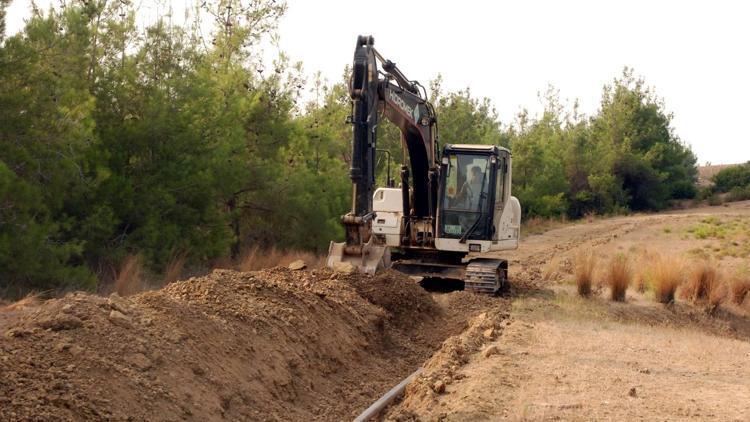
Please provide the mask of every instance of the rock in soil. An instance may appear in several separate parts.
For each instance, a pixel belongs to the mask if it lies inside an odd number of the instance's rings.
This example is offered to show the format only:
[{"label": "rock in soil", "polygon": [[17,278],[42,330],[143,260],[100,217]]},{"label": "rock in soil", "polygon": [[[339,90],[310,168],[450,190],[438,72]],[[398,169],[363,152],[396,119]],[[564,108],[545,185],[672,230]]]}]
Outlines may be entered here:
[{"label": "rock in soil", "polygon": [[438,380],[433,384],[432,388],[435,393],[440,394],[444,393],[445,391],[446,386],[444,382],[442,380]]},{"label": "rock in soil", "polygon": [[58,315],[47,316],[37,321],[36,325],[41,328],[55,331],[68,330],[78,328],[82,326],[82,321],[77,317],[65,314],[56,314]]},{"label": "rock in soil", "polygon": [[117,310],[112,310],[109,315],[109,321],[113,324],[125,328],[132,328],[132,322],[130,318],[121,312]]},{"label": "rock in soil", "polygon": [[483,332],[483,337],[488,340],[492,340],[494,337],[494,328],[489,328]]},{"label": "rock in soil", "polygon": [[306,263],[302,260],[296,260],[292,262],[288,265],[288,269],[295,271],[301,270],[306,268]]},{"label": "rock in soil", "polygon": [[485,358],[487,358],[496,354],[499,352],[498,347],[495,345],[491,345],[484,349],[482,353]]}]

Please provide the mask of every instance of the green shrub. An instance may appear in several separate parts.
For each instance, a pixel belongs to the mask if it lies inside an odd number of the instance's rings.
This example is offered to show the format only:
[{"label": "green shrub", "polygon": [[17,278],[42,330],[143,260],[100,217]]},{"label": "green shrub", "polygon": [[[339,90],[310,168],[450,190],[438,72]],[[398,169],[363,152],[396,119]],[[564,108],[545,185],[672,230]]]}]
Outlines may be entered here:
[{"label": "green shrub", "polygon": [[712,187],[710,187],[706,186],[699,189],[696,195],[696,199],[700,201],[704,201],[709,199],[711,196],[715,194],[715,193]]},{"label": "green shrub", "polygon": [[741,201],[745,200],[750,199],[750,185],[742,187],[738,186],[733,187],[729,192],[726,199],[731,202],[734,201]]},{"label": "green shrub", "polygon": [[728,192],[737,187],[745,187],[750,185],[750,162],[744,164],[723,169],[713,176],[714,187],[717,192]]},{"label": "green shrub", "polygon": [[708,204],[712,206],[718,206],[723,204],[724,203],[724,199],[718,194],[714,193],[707,200]]}]

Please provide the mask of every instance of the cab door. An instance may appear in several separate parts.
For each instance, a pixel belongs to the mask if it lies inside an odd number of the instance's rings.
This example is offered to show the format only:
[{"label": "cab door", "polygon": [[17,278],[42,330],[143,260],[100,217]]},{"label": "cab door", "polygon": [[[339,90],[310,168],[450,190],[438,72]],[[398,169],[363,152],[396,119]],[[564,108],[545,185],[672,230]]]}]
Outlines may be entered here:
[{"label": "cab door", "polygon": [[494,228],[492,238],[493,241],[497,241],[502,230],[500,226],[501,222],[501,218],[507,199],[508,192],[507,179],[509,162],[507,155],[501,153],[495,164],[494,196],[493,194],[494,202],[493,216],[492,223]]}]

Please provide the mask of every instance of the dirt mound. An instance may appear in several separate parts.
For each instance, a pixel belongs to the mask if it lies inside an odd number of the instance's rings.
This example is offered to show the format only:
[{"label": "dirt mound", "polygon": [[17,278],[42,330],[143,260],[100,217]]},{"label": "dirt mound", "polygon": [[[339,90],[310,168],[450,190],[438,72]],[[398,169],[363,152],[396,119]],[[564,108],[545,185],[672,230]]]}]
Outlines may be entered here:
[{"label": "dirt mound", "polygon": [[[431,358],[424,363],[422,373],[411,383],[406,388],[403,400],[395,407],[390,409],[387,419],[399,421],[414,420],[422,420],[416,415],[426,415],[439,411],[437,398],[445,392],[447,386],[463,377],[459,370],[469,361],[472,356],[480,353],[486,356],[490,356],[494,353],[493,346],[486,346],[502,334],[504,326],[509,323],[508,302],[499,300],[495,305],[486,307],[486,311],[479,314],[470,320],[467,328],[459,334],[448,338]],[[461,295],[454,299],[463,303],[466,299],[478,306],[487,305],[483,297]]]},{"label": "dirt mound", "polygon": [[349,419],[426,360],[450,333],[462,325],[444,312],[428,294],[404,276],[389,271],[373,277],[337,274],[326,270],[298,271],[279,269],[245,273],[224,270],[169,285],[163,289],[126,298],[115,296],[105,298],[79,293],[49,301],[20,315],[4,332],[0,348],[0,420],[37,419],[129,419],[193,420],[238,419],[265,420],[326,420]]}]

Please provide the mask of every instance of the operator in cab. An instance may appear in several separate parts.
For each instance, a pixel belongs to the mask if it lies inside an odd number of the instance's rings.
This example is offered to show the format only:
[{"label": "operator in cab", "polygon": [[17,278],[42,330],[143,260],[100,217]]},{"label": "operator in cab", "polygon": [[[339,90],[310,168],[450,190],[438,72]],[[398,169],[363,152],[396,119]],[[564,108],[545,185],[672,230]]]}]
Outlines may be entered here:
[{"label": "operator in cab", "polygon": [[471,176],[469,180],[464,183],[460,196],[465,199],[465,209],[475,209],[478,207],[481,194],[484,176],[481,167],[476,165],[471,168]]}]

